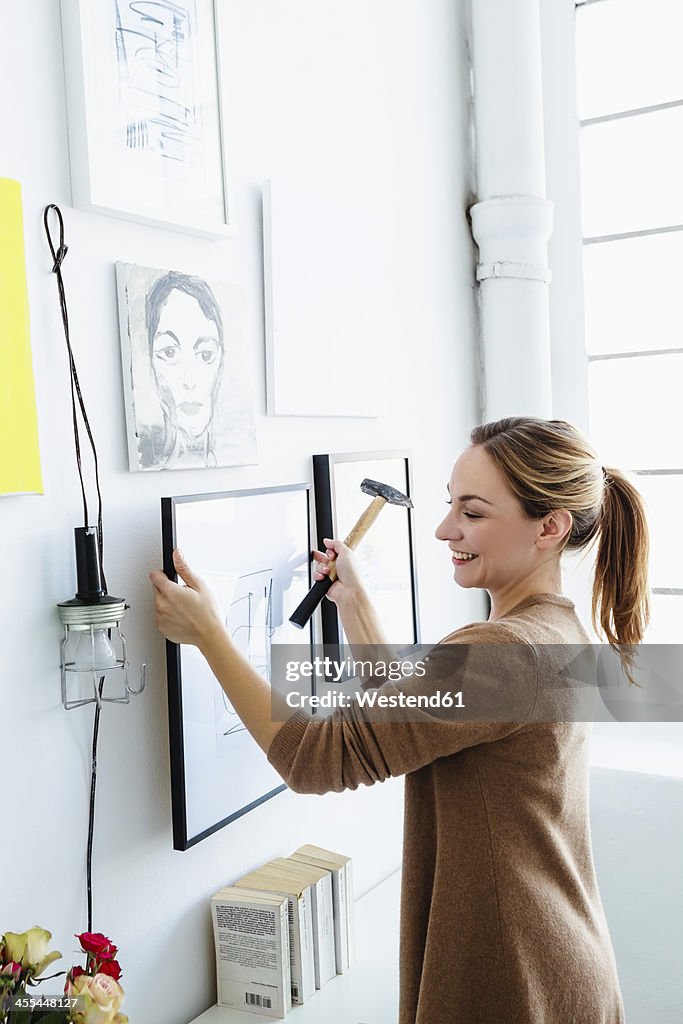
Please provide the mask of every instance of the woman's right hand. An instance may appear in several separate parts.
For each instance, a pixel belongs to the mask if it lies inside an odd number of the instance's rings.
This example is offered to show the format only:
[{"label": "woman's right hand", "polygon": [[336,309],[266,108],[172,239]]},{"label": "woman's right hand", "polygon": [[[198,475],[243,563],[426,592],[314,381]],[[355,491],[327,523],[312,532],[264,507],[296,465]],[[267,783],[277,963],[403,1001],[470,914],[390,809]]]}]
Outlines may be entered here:
[{"label": "woman's right hand", "polygon": [[352,550],[341,541],[329,538],[322,538],[326,547],[325,551],[315,550],[312,553],[316,566],[314,573],[315,581],[323,580],[329,573],[331,564],[335,565],[337,579],[328,592],[326,596],[338,606],[363,589],[358,575]]}]

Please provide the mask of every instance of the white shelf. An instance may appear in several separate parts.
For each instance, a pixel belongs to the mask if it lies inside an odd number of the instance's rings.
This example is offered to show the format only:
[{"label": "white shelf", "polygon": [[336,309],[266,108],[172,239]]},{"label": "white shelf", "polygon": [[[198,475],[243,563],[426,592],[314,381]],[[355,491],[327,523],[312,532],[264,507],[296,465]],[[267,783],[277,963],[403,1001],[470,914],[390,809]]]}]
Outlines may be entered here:
[{"label": "white shelf", "polygon": [[[302,1006],[294,1007],[284,1019],[290,1024],[319,1024],[322,1019],[328,1024],[348,1024],[361,1021],[365,1024],[384,1024],[398,1017],[398,965],[400,873],[398,871],[355,902],[355,926],[356,960],[349,971],[332,979]],[[272,1024],[274,1018],[245,1011],[235,1010],[215,1005],[188,1024]]]}]

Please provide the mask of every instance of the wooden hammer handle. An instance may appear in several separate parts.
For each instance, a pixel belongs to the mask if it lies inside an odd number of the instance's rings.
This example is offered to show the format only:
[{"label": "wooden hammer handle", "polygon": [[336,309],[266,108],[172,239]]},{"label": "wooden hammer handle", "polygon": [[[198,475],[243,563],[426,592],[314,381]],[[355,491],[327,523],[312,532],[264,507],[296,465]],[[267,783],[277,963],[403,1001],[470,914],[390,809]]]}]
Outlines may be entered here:
[{"label": "wooden hammer handle", "polygon": [[[355,549],[377,518],[382,509],[386,503],[386,499],[381,496],[376,496],[360,517],[343,543],[351,549]],[[328,577],[334,581],[337,577],[335,563],[331,562]]]},{"label": "wooden hammer handle", "polygon": [[[331,561],[328,575],[315,583],[290,617],[289,621],[299,628],[304,628],[318,605],[337,578],[335,563]],[[355,548],[373,523],[386,503],[386,499],[380,496],[376,496],[357,522],[344,542],[351,549]]]}]

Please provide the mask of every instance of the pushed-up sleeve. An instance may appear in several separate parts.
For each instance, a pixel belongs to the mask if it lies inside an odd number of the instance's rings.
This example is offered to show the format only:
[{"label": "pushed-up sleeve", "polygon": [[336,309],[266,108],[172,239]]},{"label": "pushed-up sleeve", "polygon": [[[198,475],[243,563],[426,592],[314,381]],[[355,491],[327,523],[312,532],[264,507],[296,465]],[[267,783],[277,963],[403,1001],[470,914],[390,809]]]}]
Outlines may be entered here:
[{"label": "pushed-up sleeve", "polygon": [[297,709],[280,728],[268,751],[268,759],[294,792],[318,794],[338,792],[412,772],[436,760],[475,745],[500,740],[525,727],[530,722],[536,702],[538,684],[535,648],[507,627],[493,623],[481,623],[465,627],[429,651],[424,661],[424,673],[361,691],[375,696],[352,700],[324,718]]}]

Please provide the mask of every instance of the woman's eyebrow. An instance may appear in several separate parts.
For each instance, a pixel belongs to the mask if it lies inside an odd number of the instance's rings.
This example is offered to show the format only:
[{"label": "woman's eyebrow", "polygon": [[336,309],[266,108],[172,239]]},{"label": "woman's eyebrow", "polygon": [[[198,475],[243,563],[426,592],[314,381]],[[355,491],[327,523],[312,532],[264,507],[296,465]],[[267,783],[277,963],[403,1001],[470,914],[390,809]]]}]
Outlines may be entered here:
[{"label": "woman's eyebrow", "polygon": [[210,335],[206,335],[198,338],[194,344],[192,349],[196,350],[201,344],[212,343],[218,347],[220,347],[220,343],[218,338]]},{"label": "woman's eyebrow", "polygon": [[[493,506],[493,503],[486,499],[482,497],[475,494],[464,494],[459,496],[457,500],[461,502],[472,500],[477,500],[481,501],[486,504]],[[447,484],[447,490],[450,496],[450,486],[451,485]]]},{"label": "woman's eyebrow", "polygon": [[478,500],[483,502],[489,505],[493,505],[493,503],[482,497],[474,494],[466,494],[464,495],[460,495],[458,499],[459,501],[464,502],[470,500]]},{"label": "woman's eyebrow", "polygon": [[178,345],[180,344],[179,340],[177,336],[174,332],[170,330],[158,332],[155,336],[155,340],[158,338],[167,336],[173,339]]}]

